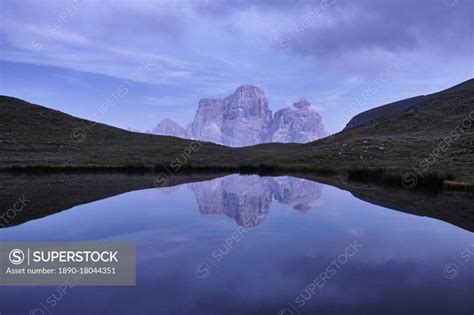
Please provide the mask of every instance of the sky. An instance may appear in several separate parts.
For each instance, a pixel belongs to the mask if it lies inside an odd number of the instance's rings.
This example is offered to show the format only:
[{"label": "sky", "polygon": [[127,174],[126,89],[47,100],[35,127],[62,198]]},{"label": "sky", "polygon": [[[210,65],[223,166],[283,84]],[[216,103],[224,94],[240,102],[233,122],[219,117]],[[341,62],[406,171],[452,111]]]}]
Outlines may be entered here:
[{"label": "sky", "polygon": [[438,91],[474,77],[474,1],[470,0],[356,0],[254,0],[160,0],[100,0],[0,0],[0,94],[16,97],[74,115],[126,129],[151,130],[160,120],[169,117],[185,127],[193,119],[200,98],[222,98],[233,93],[238,86],[245,84],[256,85],[264,91],[273,112],[289,105],[303,97],[309,100],[321,115],[327,130],[332,133],[341,130],[351,118],[359,112],[397,100]]}]

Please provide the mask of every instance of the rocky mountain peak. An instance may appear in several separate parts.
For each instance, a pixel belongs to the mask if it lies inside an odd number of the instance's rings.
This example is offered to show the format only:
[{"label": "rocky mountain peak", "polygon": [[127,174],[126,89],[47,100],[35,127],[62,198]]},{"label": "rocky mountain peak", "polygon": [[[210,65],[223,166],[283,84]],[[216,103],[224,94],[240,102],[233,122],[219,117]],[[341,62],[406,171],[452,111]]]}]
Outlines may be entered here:
[{"label": "rocky mountain peak", "polygon": [[265,98],[265,94],[262,90],[255,86],[251,85],[243,85],[239,87],[238,87],[234,93],[233,96],[246,99],[255,98],[261,99]]},{"label": "rocky mountain peak", "polygon": [[183,138],[187,137],[186,136],[185,131],[186,130],[179,125],[179,124],[172,120],[167,118],[161,120],[159,124],[151,131],[152,134],[163,135],[173,136]]},{"label": "rocky mountain peak", "polygon": [[201,98],[199,102],[199,108],[205,108],[209,107],[220,106],[217,104],[222,103],[222,100],[214,98]]},{"label": "rocky mountain peak", "polygon": [[218,99],[204,98],[199,101],[199,106],[196,112],[194,120],[190,123],[186,129],[186,138],[213,142],[219,144],[224,144],[222,137],[222,130],[224,106],[223,100]]},{"label": "rocky mountain peak", "polygon": [[272,119],[272,113],[269,107],[268,102],[263,91],[254,86],[248,85],[244,85],[236,89],[234,93],[224,99],[223,120],[222,130],[223,138],[223,144],[235,147],[246,146],[268,142]]},{"label": "rocky mountain peak", "polygon": [[320,115],[316,110],[306,99],[303,98],[292,105],[276,112],[274,118],[272,126],[272,142],[293,143],[305,143],[314,141],[327,135]]},{"label": "rocky mountain peak", "polygon": [[236,89],[233,94],[223,99],[209,98],[201,99],[193,121],[187,127],[185,131],[176,123],[168,119],[163,121],[154,129],[152,133],[182,137],[192,139],[208,141],[233,147],[239,147],[271,142],[294,142],[303,143],[313,141],[326,135],[321,117],[306,99],[302,98],[289,107],[280,110],[273,116],[264,92],[256,86],[248,85],[242,85]]}]

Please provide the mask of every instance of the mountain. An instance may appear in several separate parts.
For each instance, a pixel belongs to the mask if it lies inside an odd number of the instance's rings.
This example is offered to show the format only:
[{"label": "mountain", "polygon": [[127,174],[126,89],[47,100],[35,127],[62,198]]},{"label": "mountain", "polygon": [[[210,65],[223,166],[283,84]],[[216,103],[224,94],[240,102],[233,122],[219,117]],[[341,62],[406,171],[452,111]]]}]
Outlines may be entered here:
[{"label": "mountain", "polygon": [[194,118],[193,122],[189,124],[186,130],[186,134],[187,138],[200,140],[214,142],[212,143],[224,144],[222,130],[223,122],[224,104],[223,100],[217,99],[200,99],[199,106]]},{"label": "mountain", "polygon": [[170,119],[166,118],[162,120],[161,120],[159,124],[155,127],[152,129],[151,133],[157,135],[164,135],[177,137],[181,138],[185,138],[186,136],[186,132],[184,128],[183,128],[177,123]]},{"label": "mountain", "polygon": [[314,107],[305,99],[300,99],[299,101],[288,107],[280,110],[275,113],[274,119],[272,125],[272,137],[271,142],[292,143],[306,143],[325,137],[326,133],[321,117]]},{"label": "mountain", "polygon": [[[321,117],[314,108],[307,101],[303,99],[289,107],[279,111],[272,118],[272,112],[269,108],[268,101],[263,91],[255,86],[242,85],[233,94],[223,99],[211,99],[207,98],[201,99],[193,121],[186,127],[185,138],[207,141],[232,147],[243,147],[263,143],[276,142],[289,143],[287,142],[302,143],[309,142],[323,137],[325,133]],[[156,129],[156,134],[183,137],[181,129],[178,135],[176,126]],[[166,120],[167,124],[171,124],[171,120]]]},{"label": "mountain", "polygon": [[222,116],[223,120],[222,133],[223,131],[223,144],[233,147],[247,146],[262,143],[269,142],[269,134],[272,122],[272,113],[268,106],[268,102],[263,91],[256,87],[248,85],[243,85],[236,90],[234,94],[224,99],[224,111]]},{"label": "mountain", "polygon": [[244,85],[236,89],[234,93],[222,100],[218,99],[203,99],[199,102],[199,106],[194,119],[187,131],[187,138],[208,141],[221,144],[232,147],[240,147],[269,142],[272,122],[272,113],[268,106],[268,102],[263,91],[254,86]]},{"label": "mountain", "polygon": [[348,129],[367,124],[377,119],[378,119],[393,115],[411,108],[419,107],[429,103],[432,100],[442,95],[439,94],[447,93],[448,91],[453,92],[457,91],[458,88],[462,90],[465,83],[462,83],[447,90],[440,92],[435,93],[428,95],[424,95],[418,96],[395,102],[380,106],[361,113],[353,117],[348,123],[344,129]]}]

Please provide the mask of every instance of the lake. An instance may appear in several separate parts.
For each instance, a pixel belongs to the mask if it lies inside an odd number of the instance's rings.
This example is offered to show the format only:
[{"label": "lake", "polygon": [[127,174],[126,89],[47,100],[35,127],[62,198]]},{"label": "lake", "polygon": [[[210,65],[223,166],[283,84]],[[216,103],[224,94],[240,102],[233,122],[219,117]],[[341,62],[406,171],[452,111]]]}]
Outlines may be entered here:
[{"label": "lake", "polygon": [[[260,177],[256,175],[229,175],[224,177],[163,188],[151,188],[111,194],[108,198],[89,202],[0,229],[0,241],[87,241],[104,240],[137,242],[137,273],[136,286],[74,286],[61,293],[57,286],[0,286],[0,315],[15,314],[278,314],[474,314],[474,237],[472,232],[444,221],[393,210],[364,201],[342,189],[294,177]],[[63,193],[62,199],[77,198]]]}]

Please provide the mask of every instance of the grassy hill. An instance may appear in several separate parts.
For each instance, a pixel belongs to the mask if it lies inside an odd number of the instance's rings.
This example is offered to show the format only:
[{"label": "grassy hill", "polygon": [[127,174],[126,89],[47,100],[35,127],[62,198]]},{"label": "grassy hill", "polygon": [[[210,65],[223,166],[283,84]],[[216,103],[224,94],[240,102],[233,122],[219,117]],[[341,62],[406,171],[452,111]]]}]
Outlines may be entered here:
[{"label": "grassy hill", "polygon": [[352,118],[348,123],[344,129],[348,129],[367,124],[377,119],[393,115],[406,110],[413,107],[422,104],[426,99],[427,101],[427,96],[418,96],[411,98],[391,103],[378,107],[368,110],[357,115]]},{"label": "grassy hill", "polygon": [[190,151],[194,159],[198,160],[210,155],[217,156],[220,152],[225,151],[225,147],[210,143],[198,142],[171,137],[153,135],[131,132],[71,116],[64,113],[41,106],[32,104],[12,97],[0,96],[0,166],[5,169],[13,166],[30,167],[80,167],[84,168],[111,167],[152,167],[156,165],[164,165]]},{"label": "grassy hill", "polygon": [[359,114],[353,117],[348,123],[345,128],[346,129],[352,128],[368,124],[375,120],[380,119],[386,117],[392,116],[400,112],[405,111],[411,108],[422,106],[426,104],[431,100],[437,98],[442,94],[450,93],[458,91],[458,89],[465,89],[469,82],[467,81],[446,90],[428,95],[422,95],[406,99],[388,104],[377,107],[366,111]]}]

